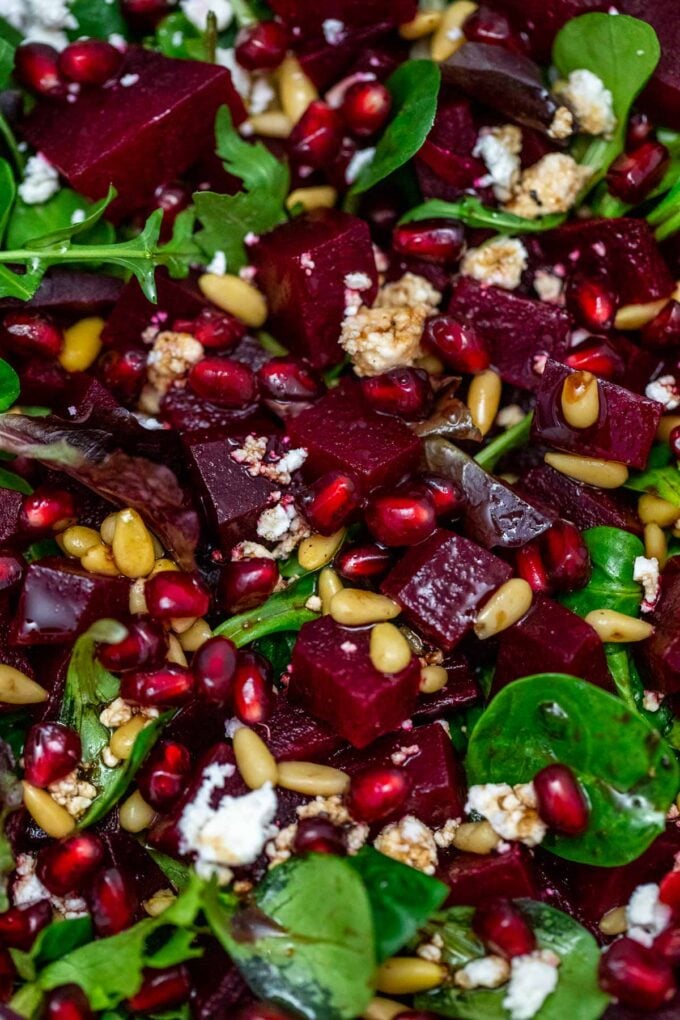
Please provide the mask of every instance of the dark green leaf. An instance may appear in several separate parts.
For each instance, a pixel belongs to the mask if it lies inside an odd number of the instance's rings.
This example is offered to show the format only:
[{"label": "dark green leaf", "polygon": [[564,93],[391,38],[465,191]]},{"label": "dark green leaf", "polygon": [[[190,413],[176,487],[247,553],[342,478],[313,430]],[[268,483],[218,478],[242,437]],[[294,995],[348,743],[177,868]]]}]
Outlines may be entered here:
[{"label": "dark green leaf", "polygon": [[644,555],[644,548],[639,538],[626,531],[610,527],[594,527],[583,532],[583,537],[590,553],[592,572],[588,584],[583,588],[562,596],[560,601],[574,612],[583,617],[595,609],[610,609],[637,617],[642,599],[642,588],[633,578],[634,562],[636,557]]},{"label": "dark green leaf", "polygon": [[22,41],[22,34],[16,29],[4,18],[0,17],[0,39],[10,44],[14,50]]},{"label": "dark green leaf", "polygon": [[275,681],[279,679],[289,666],[293,649],[297,636],[297,632],[282,632],[284,633],[269,634],[255,642],[255,650],[267,658],[272,667],[272,671]]},{"label": "dark green leaf", "polygon": [[491,782],[526,783],[543,767],[553,762],[562,762],[572,768],[589,798],[591,813],[587,832],[575,838],[549,833],[541,845],[565,859],[603,866],[623,865],[637,858],[664,828],[665,815],[678,790],[679,770],[673,753],[653,727],[618,698],[585,681],[563,675],[545,674],[514,681],[495,697],[478,722],[469,741],[466,767],[471,785]]},{"label": "dark green leaf", "polygon": [[7,87],[13,71],[16,42],[14,45],[0,34],[0,90],[4,89]]},{"label": "dark green leaf", "polygon": [[188,59],[190,55],[187,44],[192,41],[200,41],[200,32],[187,18],[182,11],[174,11],[161,20],[156,29],[155,42],[159,51],[168,57]]},{"label": "dark green leaf", "polygon": [[630,472],[625,488],[638,492],[650,492],[680,507],[680,472],[677,461],[672,457],[668,443],[654,445],[651,451],[646,470]]},{"label": "dark green leaf", "polygon": [[91,941],[93,937],[92,919],[88,916],[54,921],[41,931],[29,952],[11,950],[12,959],[19,974],[24,980],[34,981],[38,972],[44,967],[66,955],[75,949]]},{"label": "dark green leaf", "polygon": [[[0,298],[18,298],[23,301],[29,301],[34,295],[48,266],[44,263],[33,263],[27,258],[29,265],[25,273],[15,272],[4,265],[0,265]],[[15,261],[23,262],[24,258],[20,258]]]},{"label": "dark green leaf", "polygon": [[32,543],[24,552],[24,557],[28,564],[35,562],[48,556],[61,555],[61,551],[54,539],[50,538]]},{"label": "dark green leaf", "polygon": [[6,411],[14,404],[18,397],[20,392],[20,383],[18,375],[12,367],[5,360],[0,358],[0,412]]},{"label": "dark green leaf", "polygon": [[19,758],[22,753],[28,728],[32,725],[33,720],[29,710],[23,708],[15,711],[0,715],[0,740],[9,745],[15,759]]},{"label": "dark green leaf", "polygon": [[271,19],[271,12],[267,4],[262,0],[232,0],[232,5],[234,16],[239,28],[261,21]]},{"label": "dark green leaf", "polygon": [[606,654],[608,667],[619,695],[626,706],[636,711],[652,725],[656,727],[664,736],[672,729],[673,717],[670,708],[663,704],[655,711],[650,711],[644,707],[644,700],[645,690],[643,682],[629,648],[623,645],[613,643],[604,645]]},{"label": "dark green leaf", "polygon": [[33,490],[32,486],[21,476],[4,468],[0,467],[0,488],[10,489],[25,494],[30,494]]},{"label": "dark green leaf", "polygon": [[176,890],[183,892],[189,884],[191,879],[191,869],[185,864],[157,850],[147,847],[147,851],[157,865],[170,881]]},{"label": "dark green leaf", "polygon": [[8,223],[12,214],[13,207],[16,199],[16,185],[13,171],[6,159],[0,159],[0,242],[4,238]]},{"label": "dark green leaf", "polygon": [[122,13],[119,0],[70,0],[69,9],[77,24],[76,27],[68,30],[69,38],[76,39],[83,37],[94,37],[106,40],[112,35],[119,35],[126,38],[129,34],[129,27]]},{"label": "dark green leaf", "polygon": [[[63,240],[76,236],[85,244],[111,244],[115,238],[115,231],[111,224],[100,219],[105,207],[101,202],[96,206],[71,189],[61,188],[48,202],[28,205],[20,199],[16,202],[7,229],[7,247],[20,248],[35,239],[46,239]],[[71,217],[85,213],[85,220],[74,224]]]},{"label": "dark green leaf", "polygon": [[271,596],[262,606],[230,618],[216,627],[214,633],[227,637],[240,647],[265,636],[283,631],[297,631],[304,623],[317,618],[319,614],[306,608],[306,602],[315,591],[316,575],[309,574],[282,591]]},{"label": "dark green leaf", "polygon": [[488,228],[503,234],[535,233],[553,229],[565,221],[567,215],[556,213],[533,219],[518,216],[500,209],[484,206],[480,200],[473,196],[465,196],[453,202],[449,202],[439,199],[431,199],[408,211],[401,219],[401,223],[433,218],[440,218],[457,220],[470,227],[483,229]]},{"label": "dark green leaf", "polygon": [[15,759],[10,745],[0,740],[0,913],[8,909],[7,884],[9,876],[14,869],[14,858],[11,846],[6,834],[6,825],[9,815],[20,807],[22,803],[22,787],[16,772]]},{"label": "dark green leaf", "polygon": [[487,471],[493,472],[497,463],[506,453],[526,445],[529,440],[533,417],[533,413],[529,413],[523,419],[489,442],[479,451],[474,456],[474,460]]}]

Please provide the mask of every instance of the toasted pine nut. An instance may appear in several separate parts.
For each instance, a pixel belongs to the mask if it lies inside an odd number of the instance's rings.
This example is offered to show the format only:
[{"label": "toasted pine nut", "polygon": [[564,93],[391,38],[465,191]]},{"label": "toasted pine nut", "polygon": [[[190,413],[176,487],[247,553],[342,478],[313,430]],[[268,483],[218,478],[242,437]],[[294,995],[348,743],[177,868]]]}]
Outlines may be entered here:
[{"label": "toasted pine nut", "polygon": [[643,524],[655,524],[661,527],[668,527],[674,524],[680,517],[680,507],[652,493],[645,493],[639,498],[637,508],[639,518]]},{"label": "toasted pine nut", "polygon": [[399,33],[401,37],[409,41],[413,41],[431,34],[436,31],[440,24],[442,19],[442,12],[433,10],[429,11],[421,11],[410,21],[402,24],[399,28]]},{"label": "toasted pine nut", "polygon": [[414,360],[415,367],[422,369],[432,375],[439,375],[443,373],[445,369],[444,362],[434,354],[426,354]]},{"label": "toasted pine nut", "polygon": [[158,917],[174,903],[177,898],[175,894],[170,888],[160,890],[147,900],[143,901],[142,905],[147,915],[154,917]]},{"label": "toasted pine nut", "polygon": [[250,116],[247,123],[252,128],[252,132],[263,137],[280,138],[287,138],[290,134],[294,125],[290,117],[285,113],[281,111],[264,111],[264,112]]},{"label": "toasted pine nut", "polygon": [[421,668],[420,681],[420,692],[426,694],[433,694],[443,689],[446,685],[448,681],[448,672],[442,665],[429,665]]},{"label": "toasted pine nut", "polygon": [[363,1020],[393,1020],[404,1012],[404,1003],[386,999],[381,997],[376,997],[372,999],[363,1015]]},{"label": "toasted pine nut", "polygon": [[411,663],[412,654],[410,646],[403,635],[394,624],[387,622],[376,623],[372,629],[370,637],[370,656],[373,666],[380,672],[387,674],[393,674],[403,670]]},{"label": "toasted pine nut", "polygon": [[156,573],[171,571],[179,571],[178,565],[172,560],[168,558],[162,557],[157,559],[151,572],[150,576],[155,576]]},{"label": "toasted pine nut", "polygon": [[151,535],[139,513],[129,507],[117,512],[112,545],[112,552],[115,563],[120,573],[133,579],[147,576],[153,569],[155,562],[154,544]]},{"label": "toasted pine nut", "polygon": [[196,620],[189,629],[182,633],[179,637],[179,643],[184,651],[194,652],[200,648],[212,635],[212,631],[209,625],[205,619],[200,618]]},{"label": "toasted pine nut", "polygon": [[110,738],[109,745],[111,751],[118,759],[127,760],[130,756],[137,736],[145,726],[146,720],[141,714],[136,714],[127,722],[123,724],[114,731]]},{"label": "toasted pine nut", "polygon": [[488,854],[499,845],[500,838],[487,820],[476,822],[461,823],[456,830],[452,844],[461,851],[478,854]]},{"label": "toasted pine nut", "polygon": [[48,699],[48,692],[41,686],[27,675],[12,666],[5,664],[0,664],[0,702],[15,705],[25,705],[42,703]]},{"label": "toasted pine nut", "polygon": [[628,470],[626,466],[618,462],[603,460],[591,457],[583,457],[569,454],[552,452],[546,454],[544,458],[546,463],[561,473],[584,483],[606,489],[613,489],[622,486],[628,478]]},{"label": "toasted pine nut", "polygon": [[603,642],[625,643],[646,640],[653,632],[654,628],[649,622],[609,609],[592,610],[585,618],[585,622],[593,628]]},{"label": "toasted pine nut", "polygon": [[68,555],[79,559],[92,547],[99,544],[101,540],[98,532],[91,528],[83,526],[75,525],[68,528],[57,536],[57,542],[64,552]]},{"label": "toasted pine nut", "polygon": [[137,790],[124,801],[119,810],[119,821],[122,829],[131,833],[139,833],[150,826],[155,816],[155,811],[143,798],[140,792]]},{"label": "toasted pine nut", "polygon": [[501,585],[481,608],[478,613],[474,625],[474,632],[481,641],[501,632],[520,620],[531,607],[533,592],[527,581],[521,578],[513,578]]},{"label": "toasted pine nut", "polygon": [[401,608],[393,601],[385,596],[361,589],[345,588],[333,597],[330,604],[330,614],[336,622],[351,626],[359,626],[393,619],[400,614]]},{"label": "toasted pine nut", "polygon": [[199,288],[206,298],[222,310],[234,315],[247,325],[256,328],[262,327],[267,318],[268,312],[265,299],[261,292],[250,283],[235,275],[230,274],[220,275],[212,273],[204,273],[198,279]]},{"label": "toasted pine nut", "polygon": [[561,409],[566,422],[575,429],[586,429],[595,424],[599,417],[600,407],[598,381],[592,373],[585,371],[576,371],[569,374],[564,381],[561,394]]},{"label": "toasted pine nut", "polygon": [[667,414],[661,416],[657,428],[656,435],[656,439],[667,443],[674,428],[680,426],[680,415],[676,414]]},{"label": "toasted pine nut", "polygon": [[380,991],[388,994],[405,995],[414,994],[434,988],[442,984],[447,974],[446,968],[440,965],[418,957],[392,957],[384,962],[378,969],[376,977],[376,988]]},{"label": "toasted pine nut", "polygon": [[100,541],[97,545],[93,545],[85,552],[81,558],[81,564],[86,571],[107,576],[119,576],[119,570],[114,560],[111,548]]},{"label": "toasted pine nut", "polygon": [[23,781],[23,801],[26,808],[38,826],[52,838],[62,838],[72,832],[76,824],[74,818],[45,791]]},{"label": "toasted pine nut", "polygon": [[343,794],[348,788],[350,779],[346,772],[330,767],[312,762],[295,761],[278,762],[278,785],[286,789],[310,796],[330,796]]},{"label": "toasted pine nut", "polygon": [[298,561],[305,570],[314,571],[324,566],[331,561],[345,537],[346,529],[342,529],[329,536],[314,534],[302,541],[298,548]]},{"label": "toasted pine nut", "polygon": [[661,569],[665,565],[667,558],[667,540],[664,532],[656,523],[650,523],[645,525],[644,530],[644,536],[645,556],[648,558],[656,558]]},{"label": "toasted pine nut", "polygon": [[198,618],[194,617],[190,617],[188,618],[173,618],[170,622],[172,630],[178,635],[181,635],[190,630],[192,626],[196,623]]},{"label": "toasted pine nut", "polygon": [[609,910],[603,915],[598,924],[599,929],[604,935],[612,936],[622,934],[627,931],[628,925],[625,907],[621,906]]},{"label": "toasted pine nut", "polygon": [[188,664],[184,651],[179,639],[175,634],[170,633],[167,635],[168,649],[166,656],[166,661],[182,666],[187,666]]},{"label": "toasted pine nut", "polygon": [[103,541],[108,545],[112,545],[116,522],[117,517],[117,513],[111,513],[103,520],[100,526],[100,534]]},{"label": "toasted pine nut", "polygon": [[465,43],[465,37],[462,31],[462,26],[465,20],[476,10],[478,5],[468,0],[455,0],[455,2],[449,5],[443,13],[440,23],[431,40],[431,56],[434,61],[441,62],[453,55]]},{"label": "toasted pine nut", "polygon": [[97,317],[88,317],[80,320],[63,331],[64,343],[58,359],[62,367],[69,372],[85,371],[92,365],[98,356],[102,346],[100,336],[105,323],[104,319]]},{"label": "toasted pine nut", "polygon": [[278,77],[280,102],[284,112],[290,119],[293,124],[297,122],[313,100],[320,98],[317,89],[302,69],[297,59],[290,53],[284,60],[280,67]]},{"label": "toasted pine nut", "polygon": [[288,196],[286,200],[286,206],[289,210],[294,208],[297,205],[301,205],[307,212],[317,208],[330,208],[334,207],[337,201],[338,194],[336,189],[330,186],[314,186],[316,187],[298,188],[293,190]]},{"label": "toasted pine nut", "polygon": [[268,782],[276,786],[278,775],[278,769],[276,761],[261,737],[253,730],[248,727],[243,726],[234,733],[233,740],[233,748],[237,766],[243,780],[250,789],[258,789]]},{"label": "toasted pine nut", "polygon": [[502,385],[500,377],[497,373],[489,369],[475,375],[470,384],[468,391],[467,402],[473,422],[484,436],[493,424],[499,409],[501,396]]},{"label": "toasted pine nut", "polygon": [[655,318],[668,302],[668,297],[647,303],[624,305],[618,309],[615,319],[615,328],[619,330],[632,331],[641,329]]},{"label": "toasted pine nut", "polygon": [[148,613],[148,608],[145,595],[145,583],[144,579],[140,579],[131,584],[129,595],[129,611],[131,615],[144,614]]},{"label": "toasted pine nut", "polygon": [[327,616],[330,611],[330,603],[334,595],[343,589],[343,584],[339,576],[333,568],[329,567],[324,567],[319,574],[318,587],[318,594],[321,600],[322,606],[322,614]]}]

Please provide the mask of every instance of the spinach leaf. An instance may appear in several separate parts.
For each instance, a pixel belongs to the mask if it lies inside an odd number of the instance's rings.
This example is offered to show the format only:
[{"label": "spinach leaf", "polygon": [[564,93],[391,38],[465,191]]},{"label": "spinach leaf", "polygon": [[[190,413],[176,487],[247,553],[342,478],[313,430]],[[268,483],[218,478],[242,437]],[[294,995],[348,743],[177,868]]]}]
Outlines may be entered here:
[{"label": "spinach leaf", "polygon": [[[78,237],[83,242],[91,245],[112,243],[115,239],[115,231],[112,225],[100,217],[106,209],[99,202],[96,206],[71,189],[63,188],[45,203],[29,205],[19,198],[15,205],[7,227],[7,246],[19,248],[37,238],[64,238],[63,231],[67,231],[67,237]],[[77,221],[80,214],[84,214],[84,219],[74,223],[72,218],[75,213]],[[72,227],[78,232],[72,234]]]},{"label": "spinach leaf", "polygon": [[129,27],[123,16],[120,5],[120,0],[89,0],[70,0],[69,9],[76,22],[76,26],[68,30],[69,37],[73,40],[82,37],[94,37],[106,40],[112,35],[129,36]]},{"label": "spinach leaf", "polygon": [[308,574],[292,584],[284,590],[271,596],[263,605],[230,618],[216,627],[214,633],[228,638],[240,647],[268,635],[286,631],[298,631],[304,623],[316,619],[319,614],[305,607],[316,586],[316,574]]},{"label": "spinach leaf", "polygon": [[23,749],[27,732],[33,721],[30,710],[22,708],[0,716],[0,748],[3,741],[9,746],[16,760],[20,757]]},{"label": "spinach leaf", "polygon": [[665,736],[671,731],[673,723],[673,715],[671,709],[663,704],[655,711],[650,711],[644,707],[645,688],[629,648],[618,644],[612,643],[604,645],[607,660],[607,664],[619,695],[626,706],[636,711],[652,725],[656,727]]},{"label": "spinach leaf", "polygon": [[255,649],[270,661],[275,682],[285,673],[290,663],[293,649],[297,638],[297,632],[283,632],[274,634],[269,634],[255,642]]},{"label": "spinach leaf", "polygon": [[441,77],[438,65],[430,60],[409,60],[401,65],[385,82],[392,96],[394,115],[378,143],[372,160],[362,171],[350,190],[350,195],[357,195],[367,191],[411,159],[421,147],[434,123]]},{"label": "spinach leaf", "polygon": [[[18,397],[20,392],[20,383],[18,375],[12,367],[5,360],[0,358],[0,412],[8,410],[14,404]],[[26,485],[25,481],[22,478],[22,482]]]},{"label": "spinach leaf", "polygon": [[[548,905],[527,899],[515,901],[534,931],[540,948],[553,950],[560,958],[558,986],[535,1015],[536,1020],[561,1020],[568,1016],[572,1020],[596,1020],[602,1015],[610,998],[599,989],[597,974],[600,955],[598,945],[591,934],[570,916]],[[507,1020],[508,1014],[502,1004],[506,988],[469,990],[442,988],[416,997],[416,1007],[461,1020]],[[479,944],[471,930],[473,908],[453,907],[444,913],[441,920],[428,927],[440,934],[444,942],[444,959],[454,966],[461,966],[461,951]],[[470,959],[483,954],[471,951]]]},{"label": "spinach leaf", "polygon": [[593,610],[604,608],[611,609],[637,617],[642,599],[642,587],[633,579],[634,559],[644,554],[643,544],[637,536],[617,528],[601,526],[588,529],[582,533],[590,554],[592,570],[590,579],[586,587],[562,596],[560,601],[574,612],[583,617]]},{"label": "spinach leaf", "polygon": [[380,853],[367,845],[357,855],[348,857],[347,861],[361,877],[368,896],[372,912],[376,943],[376,955],[378,964],[390,957],[407,944],[433,913],[442,905],[448,894],[448,888],[441,882]]},{"label": "spinach leaf", "polygon": [[455,219],[472,228],[489,228],[503,234],[512,234],[535,233],[553,229],[565,222],[566,214],[555,213],[534,219],[529,219],[495,208],[487,207],[475,196],[464,196],[458,200],[450,202],[439,199],[430,199],[410,210],[400,219],[401,223],[433,218]]},{"label": "spinach leaf", "polygon": [[646,469],[642,471],[635,471],[630,473],[624,488],[639,492],[651,492],[680,507],[680,471],[677,461],[673,458],[667,442],[654,445],[650,453]]},{"label": "spinach leaf", "polygon": [[182,11],[174,11],[162,19],[156,27],[155,40],[156,47],[163,55],[173,58],[189,58],[189,54],[187,44],[191,41],[195,42],[200,40],[200,32],[193,23],[189,21]]},{"label": "spinach leaf", "polygon": [[[21,36],[2,19],[0,19],[0,90],[8,88],[14,65],[15,48],[21,40]],[[0,113],[0,135],[10,155],[18,173],[22,174],[24,165],[24,158],[18,147],[13,131],[3,114]],[[3,180],[0,189],[0,207],[4,214],[8,207],[6,203],[5,196],[9,181],[3,168],[2,174]],[[11,187],[13,191],[15,187],[13,178],[12,178]]]},{"label": "spinach leaf", "polygon": [[212,931],[230,956],[257,997],[274,1003],[308,1020],[350,1020],[363,1013],[371,998],[375,965],[373,927],[369,900],[359,876],[345,858],[313,854],[306,857],[294,857],[268,872],[255,891],[255,907],[224,909],[214,883],[204,894],[204,910]]},{"label": "spinach leaf", "polygon": [[13,172],[8,162],[4,159],[0,159],[0,242],[4,236],[12,211],[16,198],[16,185]]},{"label": "spinach leaf", "polygon": [[7,891],[7,885],[9,876],[14,869],[14,858],[11,845],[6,833],[6,825],[9,815],[21,806],[23,797],[21,784],[16,773],[15,760],[11,747],[3,739],[0,743],[0,912],[7,910],[9,906]]},{"label": "spinach leaf", "polygon": [[533,412],[530,412],[520,421],[492,440],[473,456],[476,463],[491,473],[503,455],[527,444],[529,440],[533,416]]},{"label": "spinach leaf", "polygon": [[271,12],[267,4],[262,0],[232,0],[232,7],[235,19],[239,28],[258,22],[271,19]]},{"label": "spinach leaf", "polygon": [[554,761],[564,763],[574,771],[589,799],[591,811],[588,829],[581,837],[566,837],[549,832],[542,845],[553,853],[570,860],[602,866],[618,866],[636,859],[665,827],[665,814],[678,791],[679,769],[672,751],[648,722],[625,706],[620,699],[585,681],[560,674],[543,674],[515,681],[495,696],[475,726],[468,748],[466,767],[470,783],[507,782],[512,784],[532,780],[537,771]]}]

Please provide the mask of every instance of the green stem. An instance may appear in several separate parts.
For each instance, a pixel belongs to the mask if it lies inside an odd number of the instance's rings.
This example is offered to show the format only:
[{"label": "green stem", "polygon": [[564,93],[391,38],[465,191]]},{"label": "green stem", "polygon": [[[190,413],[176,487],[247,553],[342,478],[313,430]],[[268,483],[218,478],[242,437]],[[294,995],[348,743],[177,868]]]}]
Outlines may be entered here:
[{"label": "green stem", "polygon": [[494,439],[474,456],[475,461],[486,470],[493,471],[496,464],[504,454],[525,445],[529,439],[533,415],[531,411],[519,422]]},{"label": "green stem", "polygon": [[19,175],[23,177],[25,166],[25,160],[17,145],[16,140],[12,131],[4,116],[0,115],[0,135],[3,139],[17,171]]}]

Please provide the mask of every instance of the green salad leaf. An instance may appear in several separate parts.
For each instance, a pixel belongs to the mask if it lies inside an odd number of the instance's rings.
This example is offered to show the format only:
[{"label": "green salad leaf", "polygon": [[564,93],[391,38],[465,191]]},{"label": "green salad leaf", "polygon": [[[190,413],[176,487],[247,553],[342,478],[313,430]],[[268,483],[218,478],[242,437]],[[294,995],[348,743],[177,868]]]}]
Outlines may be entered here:
[{"label": "green salad leaf", "polygon": [[434,218],[453,219],[473,228],[490,229],[502,234],[515,234],[536,233],[553,229],[561,225],[566,220],[566,214],[554,213],[534,219],[519,216],[501,209],[484,206],[482,202],[474,196],[464,196],[459,199],[451,202],[440,199],[430,199],[411,209],[400,219],[402,223]]},{"label": "green salad leaf", "polygon": [[34,981],[38,973],[42,968],[66,955],[73,950],[91,941],[93,937],[93,927],[91,917],[86,915],[81,917],[69,919],[60,919],[51,923],[39,933],[29,952],[11,950],[12,959],[21,978],[27,981]]},{"label": "green salad leaf", "polygon": [[515,681],[499,692],[479,719],[470,738],[465,766],[470,784],[529,782],[540,769],[556,761],[572,768],[589,800],[591,812],[587,832],[572,838],[549,832],[541,846],[568,860],[609,867],[626,864],[638,857],[664,828],[666,812],[677,794],[680,773],[674,754],[652,725],[614,696],[581,679],[558,674],[542,674]]},{"label": "green salad leaf", "polygon": [[660,443],[654,445],[650,453],[646,470],[631,472],[624,488],[639,492],[650,492],[680,507],[680,470],[677,460],[673,458],[668,443]]},{"label": "green salad leaf", "polygon": [[261,606],[232,617],[217,626],[213,633],[230,638],[238,648],[269,635],[285,631],[298,631],[304,623],[315,619],[320,615],[316,611],[308,609],[306,603],[315,592],[316,584],[316,574],[308,574],[288,586],[286,589],[271,596]]},{"label": "green salad leaf", "polygon": [[17,189],[13,171],[6,159],[0,159],[0,242],[4,237],[10,219],[16,198]]},{"label": "green salad leaf", "polygon": [[14,857],[11,845],[6,832],[6,824],[10,814],[21,807],[23,798],[22,786],[16,773],[15,758],[11,746],[4,740],[0,740],[0,912],[7,910],[9,906],[7,891],[8,879],[14,868]]},{"label": "green salad leaf", "polygon": [[68,29],[68,35],[73,40],[83,37],[93,37],[108,40],[111,34],[125,38],[129,35],[129,26],[122,13],[120,0],[69,0],[69,10],[76,23],[74,27]]},{"label": "green salad leaf", "polygon": [[606,526],[600,526],[584,530],[583,537],[590,554],[592,569],[590,580],[585,587],[561,596],[560,601],[572,611],[583,617],[594,609],[611,609],[632,616],[637,616],[642,599],[642,587],[633,578],[634,562],[636,557],[644,555],[644,546],[638,537],[624,530]]},{"label": "green salad leaf", "polygon": [[112,243],[115,239],[115,230],[111,224],[102,219],[106,206],[101,203],[92,203],[69,188],[61,188],[48,202],[28,205],[19,198],[15,203],[7,228],[7,246],[19,248],[37,238],[53,241],[79,238],[81,242],[93,245]]},{"label": "green salad leaf", "polygon": [[[10,364],[3,359],[0,359],[0,412],[6,411],[14,404],[18,397],[20,392],[20,382],[17,374]],[[25,480],[20,480],[26,485]]]},{"label": "green salad leaf", "polygon": [[644,708],[645,687],[629,647],[619,644],[611,643],[605,645],[607,665],[614,681],[618,694],[626,705],[637,712],[665,736],[671,732],[674,718],[671,708],[663,703],[654,711]]}]

